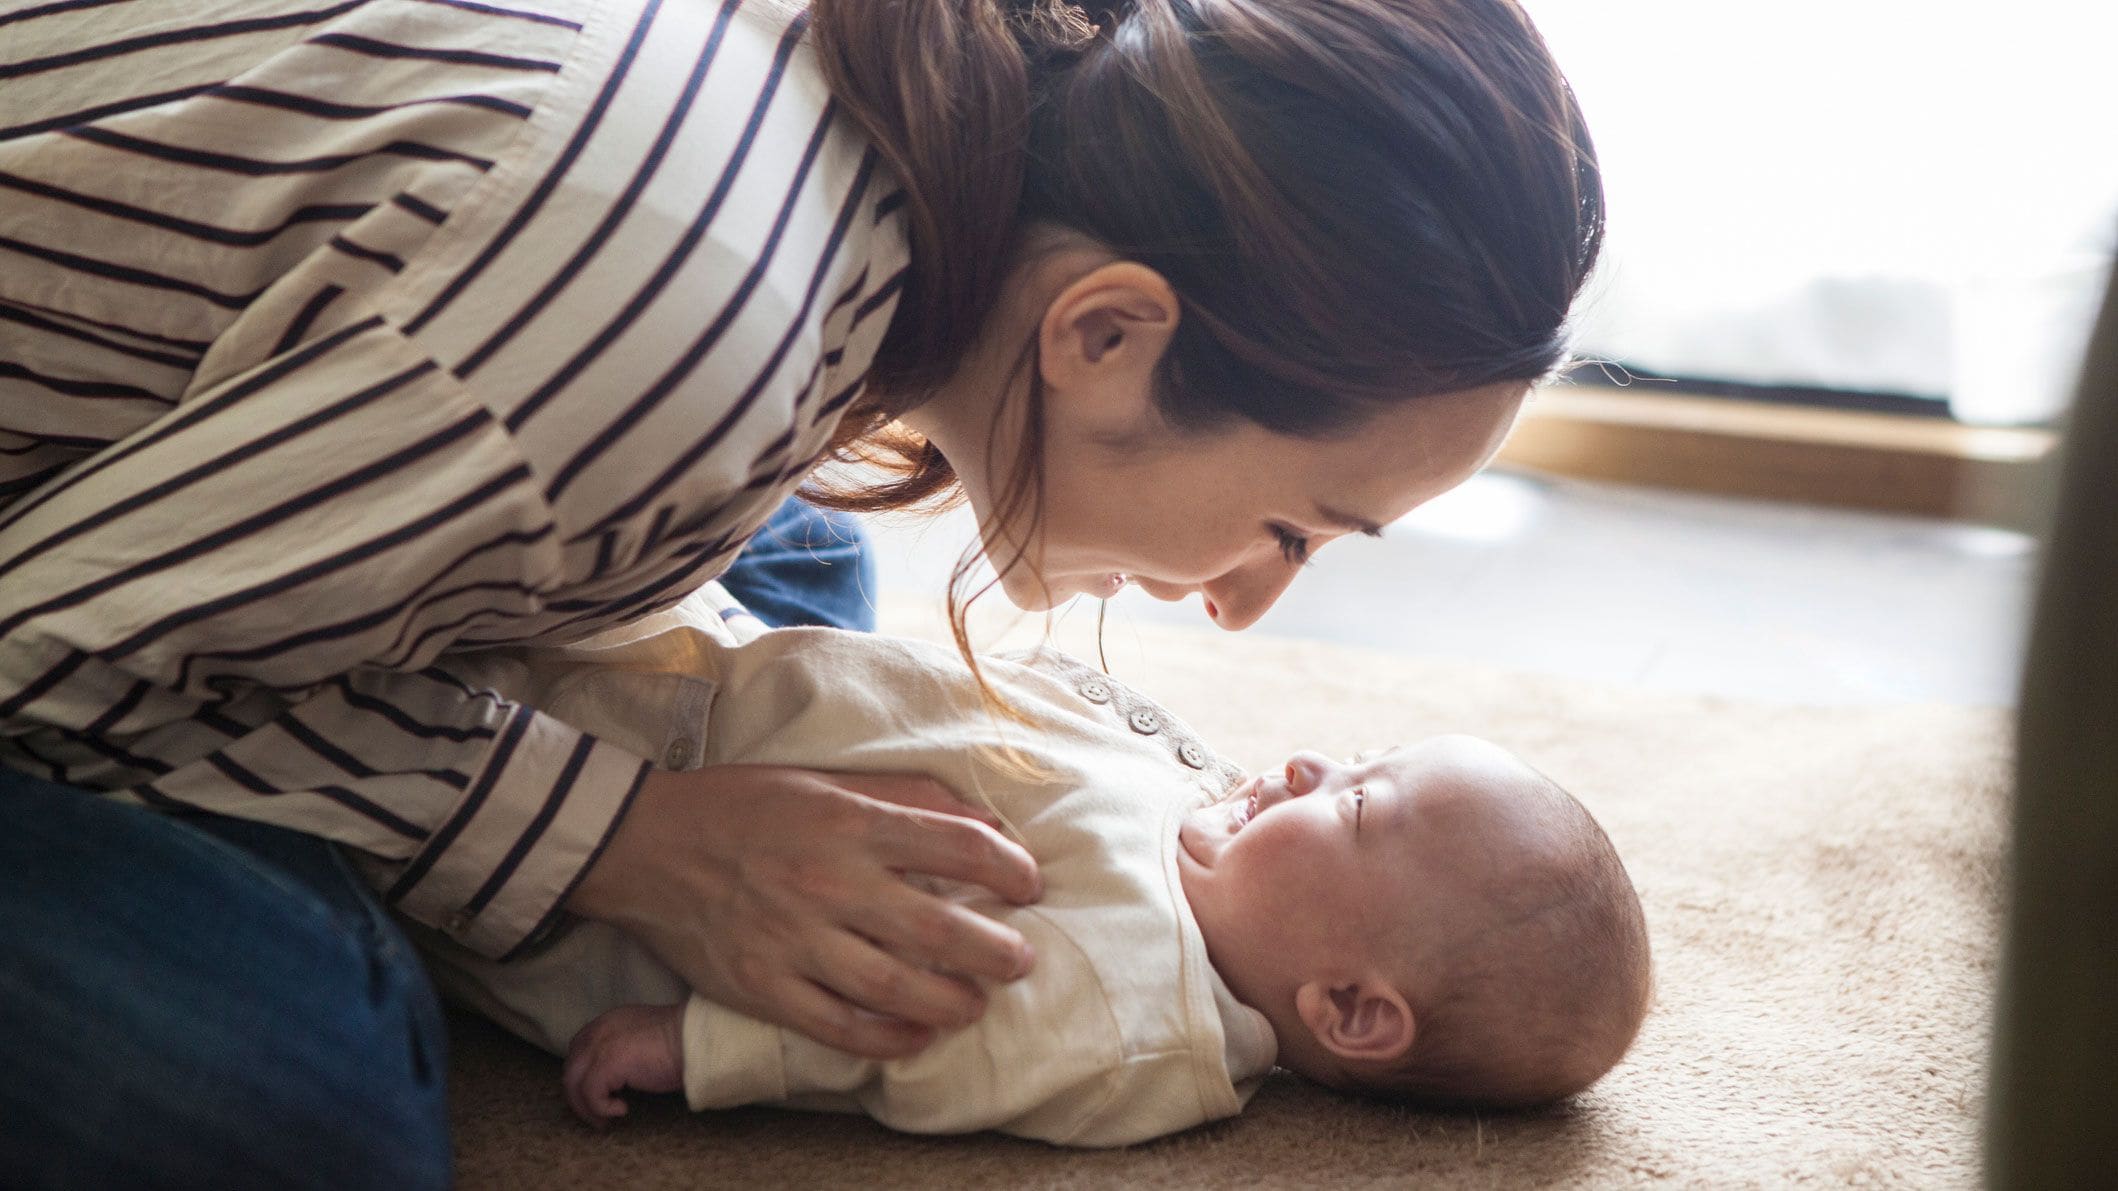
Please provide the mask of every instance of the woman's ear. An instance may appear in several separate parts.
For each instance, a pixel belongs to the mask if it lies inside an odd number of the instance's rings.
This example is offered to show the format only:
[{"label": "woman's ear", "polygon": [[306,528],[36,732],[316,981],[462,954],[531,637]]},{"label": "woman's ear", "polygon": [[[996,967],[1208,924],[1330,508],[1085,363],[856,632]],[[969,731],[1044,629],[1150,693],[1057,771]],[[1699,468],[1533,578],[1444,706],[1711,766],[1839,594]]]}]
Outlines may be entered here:
[{"label": "woman's ear", "polygon": [[1076,411],[1109,428],[1133,426],[1150,407],[1153,375],[1174,336],[1181,310],[1172,288],[1159,273],[1135,262],[1117,261],[1098,266],[1063,288],[1048,306],[1039,330],[1039,366],[1051,399],[1077,407]]},{"label": "woman's ear", "polygon": [[1318,980],[1305,984],[1296,992],[1296,1012],[1320,1046],[1340,1058],[1352,1062],[1387,1063],[1402,1057],[1409,1049],[1415,1036],[1415,1023],[1408,1003],[1400,992],[1387,981],[1371,978],[1362,980],[1333,982]]}]

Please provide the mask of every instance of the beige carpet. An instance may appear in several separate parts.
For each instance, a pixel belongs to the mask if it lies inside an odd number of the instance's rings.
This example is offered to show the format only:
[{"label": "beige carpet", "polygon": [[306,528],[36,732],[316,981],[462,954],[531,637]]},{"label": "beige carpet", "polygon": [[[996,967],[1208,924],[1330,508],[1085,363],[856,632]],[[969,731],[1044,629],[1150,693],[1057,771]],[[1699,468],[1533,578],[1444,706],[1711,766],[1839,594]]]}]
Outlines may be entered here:
[{"label": "beige carpet", "polygon": [[[999,1137],[918,1138],[893,1135],[864,1120],[761,1110],[693,1116],[676,1100],[647,1103],[606,1135],[579,1126],[564,1110],[555,1061],[474,1020],[458,1019],[454,1071],[460,1171],[465,1187],[950,1186],[1238,1186],[1603,1187],[1964,1186],[1975,1182],[2009,747],[2008,719],[1998,711],[1948,708],[1792,709],[1610,689],[1274,639],[1146,627],[1113,635],[1112,672],[1161,700],[1245,765],[1272,765],[1297,745],[1341,753],[1445,731],[1476,732],[1516,750],[1576,793],[1605,824],[1641,889],[1656,949],[1658,999],[1632,1056],[1601,1084],[1569,1104],[1529,1116],[1430,1116],[1349,1102],[1279,1073],[1241,1117],[1161,1142],[1119,1152],[1067,1152]],[[900,631],[930,631],[916,612],[886,617]]]}]

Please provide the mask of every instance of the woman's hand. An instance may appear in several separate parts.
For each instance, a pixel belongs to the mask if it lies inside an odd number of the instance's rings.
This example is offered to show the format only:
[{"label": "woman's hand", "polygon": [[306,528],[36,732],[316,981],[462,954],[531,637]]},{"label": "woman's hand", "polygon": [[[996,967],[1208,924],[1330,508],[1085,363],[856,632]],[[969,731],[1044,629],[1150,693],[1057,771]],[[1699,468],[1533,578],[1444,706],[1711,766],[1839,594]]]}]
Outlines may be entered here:
[{"label": "woman's hand", "polygon": [[935,1029],[967,1025],[984,1013],[984,995],[969,977],[1008,981],[1027,973],[1033,957],[1021,934],[961,905],[912,888],[901,874],[915,872],[979,885],[1019,905],[1041,896],[1035,861],[931,778],[901,775],[850,775],[774,766],[716,766],[688,772],[651,772],[605,848],[568,899],[568,909],[632,933],[704,997],[857,1055],[886,1059],[916,1053],[932,1040]]}]

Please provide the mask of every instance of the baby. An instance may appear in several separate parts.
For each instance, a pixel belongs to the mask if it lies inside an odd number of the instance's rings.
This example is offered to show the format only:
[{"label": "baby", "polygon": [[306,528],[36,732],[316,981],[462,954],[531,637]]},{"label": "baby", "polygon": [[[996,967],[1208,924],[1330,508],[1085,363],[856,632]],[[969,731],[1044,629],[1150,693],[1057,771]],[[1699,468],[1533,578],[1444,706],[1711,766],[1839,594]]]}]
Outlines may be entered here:
[{"label": "baby", "polygon": [[761,1103],[866,1112],[893,1128],[930,1133],[995,1129],[1065,1145],[1123,1145],[1236,1113],[1275,1062],[1332,1088],[1444,1106],[1513,1107],[1551,1101],[1586,1087],[1619,1061],[1640,1025],[1649,996],[1648,943],[1637,898],[1606,836],[1575,799],[1501,748],[1467,736],[1440,737],[1343,762],[1301,751],[1275,773],[1245,777],[1160,707],[1060,654],[982,661],[989,683],[1035,726],[1009,725],[990,713],[962,661],[940,646],[827,630],[777,630],[738,644],[715,610],[694,600],[649,624],[563,650],[495,659],[485,679],[649,756],[874,772],[923,772],[992,807],[1041,865],[1044,900],[1019,908],[966,889],[979,907],[1023,932],[1039,958],[1029,978],[989,989],[986,1015],[906,1060],[854,1058],[699,998],[621,933],[579,922],[525,961],[490,964],[429,935],[443,984],[529,1040],[567,1056],[566,1091],[577,1113],[598,1124],[625,1113],[620,1091],[684,1092],[694,1109]]}]

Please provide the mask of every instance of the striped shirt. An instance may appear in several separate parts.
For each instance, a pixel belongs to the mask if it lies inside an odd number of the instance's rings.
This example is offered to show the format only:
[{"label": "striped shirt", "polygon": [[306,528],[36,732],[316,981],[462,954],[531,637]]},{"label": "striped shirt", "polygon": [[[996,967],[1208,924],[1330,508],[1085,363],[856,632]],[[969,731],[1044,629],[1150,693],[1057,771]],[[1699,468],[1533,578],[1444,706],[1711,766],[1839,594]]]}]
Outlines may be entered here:
[{"label": "striped shirt", "polygon": [[617,821],[649,762],[452,675],[452,653],[491,644],[568,640],[673,604],[719,572],[812,466],[880,346],[908,263],[899,191],[822,81],[799,9],[769,0],[0,0],[0,764],[166,808],[198,808],[285,825],[352,845],[394,905],[488,955],[510,954],[551,918]]}]

